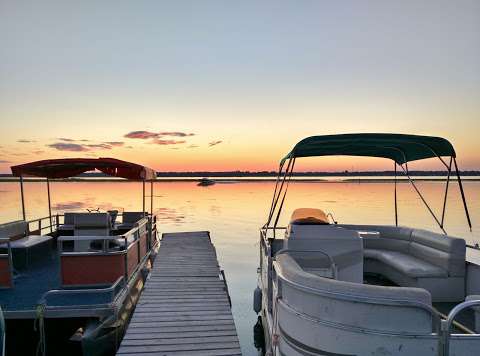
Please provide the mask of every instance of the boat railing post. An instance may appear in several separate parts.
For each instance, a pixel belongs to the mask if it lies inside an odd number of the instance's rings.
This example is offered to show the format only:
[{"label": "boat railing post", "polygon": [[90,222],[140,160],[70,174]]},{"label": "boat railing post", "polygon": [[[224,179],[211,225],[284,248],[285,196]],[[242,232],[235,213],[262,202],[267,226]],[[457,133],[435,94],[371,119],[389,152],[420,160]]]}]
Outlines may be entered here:
[{"label": "boat railing post", "polygon": [[451,326],[455,318],[459,313],[465,309],[480,305],[480,300],[468,300],[459,304],[452,309],[448,315],[446,320],[441,320],[441,328],[439,337],[438,352],[438,356],[449,356],[450,346],[450,332]]},{"label": "boat railing post", "polygon": [[124,269],[125,283],[128,283],[128,247],[127,243],[128,241],[126,235],[123,235],[124,241],[125,250],[124,257]]},{"label": "boat railing post", "polygon": [[23,178],[23,177],[24,176],[20,175],[20,185],[21,195],[22,213],[23,219],[25,222],[26,218],[25,206],[24,197]]},{"label": "boat railing post", "polygon": [[[52,213],[51,212],[51,201],[50,186],[50,182],[48,178],[47,179],[47,185],[48,203],[49,218],[50,226],[50,232],[53,232]],[[40,234],[41,236],[41,231]]]}]

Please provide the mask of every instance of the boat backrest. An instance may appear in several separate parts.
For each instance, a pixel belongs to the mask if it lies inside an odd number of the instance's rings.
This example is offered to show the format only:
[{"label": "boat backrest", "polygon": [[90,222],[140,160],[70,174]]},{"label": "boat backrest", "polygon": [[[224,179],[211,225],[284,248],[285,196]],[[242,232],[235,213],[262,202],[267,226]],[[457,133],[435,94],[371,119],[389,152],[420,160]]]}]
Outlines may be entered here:
[{"label": "boat backrest", "polygon": [[145,217],[146,213],[142,212],[123,212],[122,217],[122,221],[125,225],[125,223],[132,224],[137,222],[143,218]]},{"label": "boat backrest", "polygon": [[64,220],[63,224],[66,225],[74,225],[74,218],[77,213],[69,212],[65,212],[64,215]]},{"label": "boat backrest", "polygon": [[464,239],[443,235],[420,229],[414,229],[412,232],[412,241],[409,250],[410,254],[421,259],[429,262],[446,270],[449,274],[449,276],[465,276],[465,272],[466,266],[465,262],[466,256],[466,243]]},{"label": "boat backrest", "polygon": [[380,233],[380,237],[364,238],[364,248],[369,249],[382,249],[402,252],[416,257],[431,263],[447,271],[450,276],[465,276],[466,243],[464,239],[442,234],[435,233],[427,230],[384,225],[341,225],[342,227],[358,231],[376,231]]},{"label": "boat backrest", "polygon": [[[74,236],[108,236],[110,231],[110,217],[108,213],[76,213],[74,216]],[[88,241],[78,240],[74,240],[74,252],[80,252],[89,251],[91,247],[91,242],[87,240]]]},{"label": "boat backrest", "polygon": [[283,301],[296,311],[327,323],[334,323],[342,327],[347,326],[362,328],[367,326],[371,330],[376,330],[380,332],[402,332],[412,334],[428,334],[432,332],[432,317],[429,311],[431,304],[431,297],[429,292],[421,288],[389,287],[347,282],[321,277],[304,271],[294,258],[287,253],[279,255],[276,259],[275,266],[278,275],[286,279],[280,283],[280,292]]},{"label": "boat backrest", "polygon": [[74,235],[89,236],[104,236],[109,235],[110,217],[108,213],[76,213],[74,216]]},{"label": "boat backrest", "polygon": [[[363,283],[363,249],[362,240],[356,231],[346,229],[333,225],[305,224],[290,224],[284,242],[284,248],[293,253],[304,262],[304,265],[310,268],[324,268],[330,264],[322,253],[326,253],[332,258],[336,265],[337,271],[337,278],[342,280],[360,283]],[[299,251],[297,254],[293,251]]]},{"label": "boat backrest", "polygon": [[23,238],[28,234],[28,223],[22,219],[17,221],[9,222],[0,225],[0,238],[9,238],[11,241]]}]

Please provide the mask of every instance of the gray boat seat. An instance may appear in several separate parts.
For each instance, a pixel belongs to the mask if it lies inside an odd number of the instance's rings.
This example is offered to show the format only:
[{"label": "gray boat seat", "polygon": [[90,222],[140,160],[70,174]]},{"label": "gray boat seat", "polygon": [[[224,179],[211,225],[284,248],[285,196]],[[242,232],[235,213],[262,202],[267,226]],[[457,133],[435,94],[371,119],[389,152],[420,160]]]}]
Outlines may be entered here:
[{"label": "gray boat seat", "polygon": [[426,230],[392,226],[358,225],[342,225],[343,227],[355,230],[368,230],[380,232],[378,237],[364,238],[365,272],[379,273],[401,286],[421,287],[431,292],[433,302],[456,302],[463,301],[465,297],[465,281],[466,269],[465,265],[466,249],[465,240],[431,232]]},{"label": "gray boat seat", "polygon": [[[14,256],[13,256],[15,268],[21,268],[29,265],[30,259],[29,249],[48,243],[54,238],[49,235],[31,235],[29,231],[28,222],[21,220],[2,224],[0,224],[0,238],[8,238],[10,241],[10,246],[13,251]],[[9,247],[7,243],[0,244],[0,248],[5,249]],[[25,257],[20,258],[19,254]]]},{"label": "gray boat seat", "polygon": [[64,215],[64,219],[63,224],[59,225],[58,230],[61,231],[73,231],[74,229],[74,218],[77,213],[69,212],[65,212]]},{"label": "gray boat seat", "polygon": [[117,228],[123,230],[129,230],[133,228],[135,223],[142,219],[146,216],[146,213],[142,212],[123,212],[122,215],[122,223],[116,225]]},{"label": "gray boat seat", "polygon": [[292,215],[291,223],[289,224],[284,241],[284,247],[301,262],[302,266],[319,275],[325,275],[325,269],[330,267],[330,260],[323,254],[328,254],[333,260],[336,266],[337,278],[341,280],[359,283],[363,283],[363,247],[362,240],[359,236],[358,232],[328,224],[324,213],[315,209],[297,209]]},{"label": "gray boat seat", "polygon": [[[78,213],[74,215],[74,236],[110,236],[110,217],[108,213]],[[92,241],[74,240],[74,252],[82,252],[89,251],[91,242]]]},{"label": "gray boat seat", "polygon": [[423,277],[448,277],[447,271],[430,263],[411,256],[401,252],[392,251],[386,250],[366,249],[364,253],[365,258],[369,258],[376,259],[384,263],[389,265],[410,277],[414,278]]}]

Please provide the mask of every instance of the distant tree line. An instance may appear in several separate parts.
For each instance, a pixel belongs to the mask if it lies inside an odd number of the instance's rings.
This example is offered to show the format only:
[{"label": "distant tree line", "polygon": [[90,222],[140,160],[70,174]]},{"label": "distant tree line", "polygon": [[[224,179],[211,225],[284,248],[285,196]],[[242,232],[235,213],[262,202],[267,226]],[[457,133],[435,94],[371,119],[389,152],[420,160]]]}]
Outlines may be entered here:
[{"label": "distant tree line", "polygon": [[[276,177],[279,173],[275,171],[257,171],[253,172],[249,171],[224,171],[220,172],[202,171],[194,171],[190,172],[157,172],[157,177]],[[338,176],[347,177],[351,176],[355,177],[360,176],[364,177],[375,176],[394,176],[394,171],[346,171],[332,172],[311,171],[307,172],[294,172],[292,176],[301,177],[325,177]],[[447,171],[410,171],[410,176],[447,176]],[[80,174],[78,177],[109,177],[102,173],[93,172]],[[480,171],[472,170],[459,172],[464,176],[480,176]],[[0,177],[11,177],[11,174],[0,174]],[[403,175],[403,172],[397,172],[398,177],[399,176]]]}]

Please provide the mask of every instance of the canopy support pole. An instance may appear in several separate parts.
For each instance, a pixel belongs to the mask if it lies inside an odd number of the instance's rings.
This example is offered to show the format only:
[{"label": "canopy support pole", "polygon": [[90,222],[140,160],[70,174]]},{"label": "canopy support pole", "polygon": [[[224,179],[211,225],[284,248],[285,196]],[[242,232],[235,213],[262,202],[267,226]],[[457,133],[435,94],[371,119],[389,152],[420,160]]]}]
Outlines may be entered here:
[{"label": "canopy support pole", "polygon": [[450,157],[450,160],[448,168],[448,173],[446,185],[442,212],[441,225],[443,228],[444,224],[444,219],[446,210],[447,198],[449,188],[449,184],[451,175],[452,157]]},{"label": "canopy support pole", "polygon": [[406,169],[402,166],[401,166],[404,172],[415,190],[430,213],[435,220],[442,231],[446,236],[448,234],[447,233],[438,219],[435,214],[430,207],[412,179],[411,179],[408,168],[408,163],[405,163]]},{"label": "canopy support pole", "polygon": [[[274,214],[279,199],[285,183],[286,178],[292,162],[292,159],[289,159],[284,175],[277,194],[278,195],[274,196],[274,201],[272,202],[272,206],[266,226],[268,227]],[[275,234],[275,228],[274,230],[274,236]]]},{"label": "canopy support pole", "polygon": [[295,163],[296,158],[293,158],[293,160],[287,182],[282,199],[282,200],[278,209],[278,210],[274,225],[274,232],[276,228],[276,227],[278,223],[279,219],[283,206],[287,192],[290,181],[293,175],[293,171]]},{"label": "canopy support pole", "polygon": [[[47,185],[48,203],[49,216],[50,228],[50,232],[53,232],[52,213],[51,210],[51,201],[50,186],[50,182],[48,178],[47,179]],[[40,230],[40,234],[41,236],[41,232]]]},{"label": "canopy support pole", "polygon": [[142,193],[143,198],[142,201],[143,213],[145,213],[145,180],[142,181],[143,195]]},{"label": "canopy support pole", "polygon": [[456,163],[456,159],[454,156],[453,160],[455,167],[457,178],[460,190],[463,203],[467,219],[470,230],[471,233],[472,231],[472,225],[468,209],[464,192],[462,182],[458,168],[457,161]]},{"label": "canopy support pole", "polygon": [[150,202],[150,214],[153,218],[153,180],[151,180],[150,183],[150,199],[151,197]]},{"label": "canopy support pole", "polygon": [[23,180],[23,176],[20,176],[20,183],[21,197],[22,211],[22,215],[24,222],[26,219],[25,204],[24,199],[24,195]]},{"label": "canopy support pole", "polygon": [[394,197],[395,215],[395,225],[398,226],[398,215],[397,196],[397,164],[395,160],[394,163]]}]

